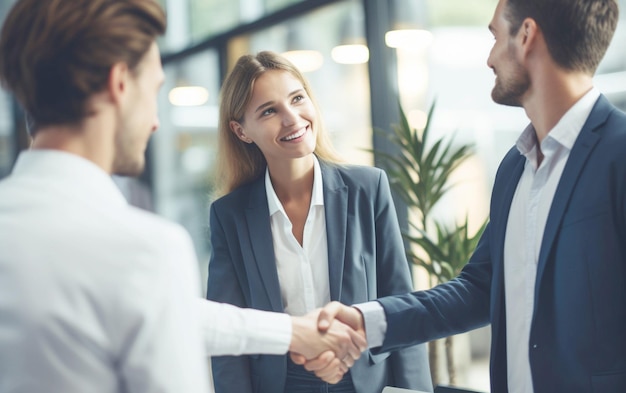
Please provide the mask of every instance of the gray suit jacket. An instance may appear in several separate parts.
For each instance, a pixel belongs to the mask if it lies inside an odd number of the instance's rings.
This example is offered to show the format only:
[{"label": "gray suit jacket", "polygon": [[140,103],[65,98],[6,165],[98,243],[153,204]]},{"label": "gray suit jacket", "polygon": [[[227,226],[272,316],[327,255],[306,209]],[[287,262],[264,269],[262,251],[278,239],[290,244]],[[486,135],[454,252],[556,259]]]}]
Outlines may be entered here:
[{"label": "gray suit jacket", "polygon": [[[412,286],[407,261],[387,178],[384,172],[377,168],[350,166],[335,166],[320,162],[322,172],[328,247],[330,298],[348,304],[363,302],[383,296],[411,292]],[[280,312],[284,312],[275,262],[269,213],[264,180],[263,176],[214,202],[211,207],[210,218],[211,240],[213,250],[209,266],[208,299],[234,304],[238,306]],[[380,393],[385,385],[432,391],[426,348],[422,345],[378,355],[365,352],[351,370],[355,388],[358,393]],[[284,391],[287,362],[286,355],[253,355],[236,357],[217,357],[212,360],[216,393],[275,393]]]}]

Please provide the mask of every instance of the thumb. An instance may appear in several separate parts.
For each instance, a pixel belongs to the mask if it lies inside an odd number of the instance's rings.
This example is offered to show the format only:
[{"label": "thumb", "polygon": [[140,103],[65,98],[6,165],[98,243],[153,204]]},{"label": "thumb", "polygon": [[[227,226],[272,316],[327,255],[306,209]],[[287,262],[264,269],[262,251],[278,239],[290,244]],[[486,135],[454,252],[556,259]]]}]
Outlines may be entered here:
[{"label": "thumb", "polygon": [[331,324],[341,312],[343,306],[340,302],[334,301],[326,305],[320,312],[318,319],[318,329],[320,332],[324,332],[328,330]]},{"label": "thumb", "polygon": [[307,360],[306,357],[298,353],[290,352],[290,357],[292,361],[296,364],[300,365],[304,365],[305,364]]}]

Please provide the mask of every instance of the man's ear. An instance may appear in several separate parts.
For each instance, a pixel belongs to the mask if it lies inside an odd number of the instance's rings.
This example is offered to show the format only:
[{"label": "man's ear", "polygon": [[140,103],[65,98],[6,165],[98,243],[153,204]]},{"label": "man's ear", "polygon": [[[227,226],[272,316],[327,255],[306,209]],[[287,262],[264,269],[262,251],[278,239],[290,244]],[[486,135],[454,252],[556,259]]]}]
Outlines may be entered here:
[{"label": "man's ear", "polygon": [[128,89],[129,78],[130,76],[130,71],[127,64],[123,63],[115,63],[111,68],[109,73],[109,77],[107,87],[109,93],[112,100],[117,103],[121,101],[125,95]]},{"label": "man's ear", "polygon": [[537,40],[541,39],[540,35],[541,36],[539,28],[535,20],[531,18],[526,18],[522,23],[518,33],[518,38],[520,41],[522,52],[525,58],[529,53],[537,44]]},{"label": "man's ear", "polygon": [[232,120],[229,123],[229,127],[231,131],[232,132],[241,140],[244,142],[249,144],[253,142],[250,138],[245,135],[243,127],[239,122]]}]

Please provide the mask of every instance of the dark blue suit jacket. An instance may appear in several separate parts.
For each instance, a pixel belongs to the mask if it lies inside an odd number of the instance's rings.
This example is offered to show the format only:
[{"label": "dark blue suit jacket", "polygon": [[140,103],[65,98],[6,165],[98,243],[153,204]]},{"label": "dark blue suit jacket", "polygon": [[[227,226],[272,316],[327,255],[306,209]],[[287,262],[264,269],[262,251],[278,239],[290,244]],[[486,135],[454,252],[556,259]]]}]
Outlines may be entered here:
[{"label": "dark blue suit jacket", "polygon": [[[333,166],[320,162],[322,174],[328,249],[330,294],[332,299],[350,304],[373,300],[380,296],[410,292],[412,287],[401,236],[387,178],[384,172],[376,168],[349,166]],[[207,298],[244,307],[280,312],[284,311],[275,261],[264,176],[213,202],[210,213],[211,239],[213,250],[209,266]],[[387,385],[432,391],[426,348],[422,345],[388,354],[374,355],[365,352],[351,370],[357,393],[379,393]],[[219,357],[212,360],[216,393],[283,393],[285,384],[287,356],[253,355],[236,357]]]},{"label": "dark blue suit jacket", "polygon": [[[571,151],[551,206],[542,242],[536,279],[534,308],[528,349],[535,393],[553,393],[626,392],[626,116],[601,96],[595,105]],[[458,278],[429,291],[380,300],[387,315],[388,329],[382,350],[388,350],[461,332],[492,323],[491,371],[491,386],[494,393],[508,392],[506,340],[518,340],[518,337],[506,337],[503,262],[504,242],[510,206],[526,159],[513,147],[503,160],[497,173],[491,201],[490,222],[469,262]]]}]

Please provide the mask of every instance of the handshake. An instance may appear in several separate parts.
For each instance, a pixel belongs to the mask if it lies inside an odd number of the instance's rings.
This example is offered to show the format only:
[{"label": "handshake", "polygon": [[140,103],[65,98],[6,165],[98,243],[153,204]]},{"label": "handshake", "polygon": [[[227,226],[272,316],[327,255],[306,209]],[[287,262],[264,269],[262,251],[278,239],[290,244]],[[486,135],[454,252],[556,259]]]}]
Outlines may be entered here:
[{"label": "handshake", "polygon": [[313,371],[317,377],[329,383],[337,383],[360,356],[367,346],[363,317],[358,309],[346,306],[336,301],[330,303],[323,308],[315,310],[302,317],[292,317],[292,340],[289,348],[290,356],[294,363],[302,365],[309,371]]}]

